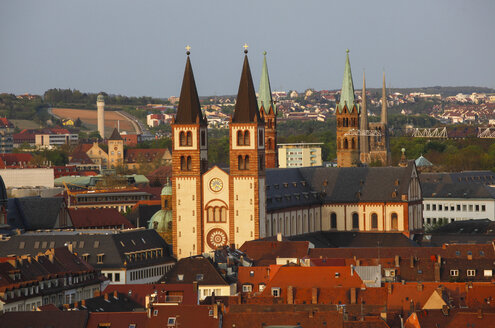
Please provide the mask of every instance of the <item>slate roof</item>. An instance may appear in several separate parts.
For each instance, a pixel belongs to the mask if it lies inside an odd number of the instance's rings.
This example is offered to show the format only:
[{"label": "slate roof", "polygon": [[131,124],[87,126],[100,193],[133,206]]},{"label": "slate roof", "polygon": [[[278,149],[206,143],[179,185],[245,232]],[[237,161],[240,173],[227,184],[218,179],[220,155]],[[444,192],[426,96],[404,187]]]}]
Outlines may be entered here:
[{"label": "slate roof", "polygon": [[151,205],[139,203],[133,207],[131,212],[127,215],[127,219],[134,225],[137,227],[147,227],[151,218],[155,213],[161,209],[161,204]]},{"label": "slate roof", "polygon": [[49,229],[58,228],[56,225],[60,210],[63,205],[64,199],[60,197],[25,197],[21,198],[12,198],[8,200],[8,208],[7,219],[8,223],[12,228],[16,228],[28,230]]},{"label": "slate roof", "polygon": [[266,169],[267,211],[274,211],[291,207],[308,206],[329,203],[386,202],[403,202],[401,196],[408,193],[409,184],[414,164],[411,160],[407,167],[351,167],[345,168],[327,167],[271,169]]},{"label": "slate roof", "polygon": [[248,60],[247,55],[245,55],[237,97],[234,113],[232,117],[232,123],[263,123],[259,112],[257,100],[250,69]]},{"label": "slate roof", "polygon": [[204,125],[207,124],[206,119],[201,110],[197,89],[189,56],[187,56],[186,64],[184,74],[176,117],[174,123],[179,124],[200,124]]},{"label": "slate roof", "polygon": [[430,182],[437,183],[443,182],[444,183],[479,183],[491,185],[491,184],[495,184],[495,172],[487,171],[463,171],[461,172],[450,172],[428,173],[421,173],[420,176],[421,183],[426,183]]},{"label": "slate roof", "polygon": [[[69,310],[77,309],[82,310],[87,310],[90,312],[122,312],[133,311],[136,309],[142,308],[142,305],[138,303],[131,298],[127,295],[116,292],[110,294],[106,293],[96,297],[85,299],[84,303],[80,302],[69,304]],[[64,309],[64,307],[60,305],[60,309]]]},{"label": "slate roof", "polygon": [[88,320],[88,311],[82,311],[66,312],[58,311],[31,311],[27,312],[7,312],[0,315],[0,327],[19,328],[28,328],[26,327],[35,328],[64,328],[68,327],[75,328],[86,328],[86,324]]},{"label": "slate roof", "polygon": [[[228,285],[227,281],[222,277],[213,264],[210,259],[205,258],[201,256],[185,258],[178,261],[175,265],[160,281],[160,282],[176,284],[191,284],[197,280],[198,285]],[[204,275],[200,280],[198,275]]]},{"label": "slate roof", "polygon": [[111,135],[108,140],[123,140],[120,134],[116,128],[115,127]]},{"label": "slate roof", "polygon": [[447,182],[421,182],[422,190],[424,198],[448,198],[457,199],[461,198],[464,199],[468,198],[481,199],[495,199],[495,189],[487,185],[480,183],[465,183],[455,182],[451,183]]},{"label": "slate roof", "polygon": [[[71,244],[74,252],[76,252],[80,255],[88,254],[88,263],[94,267],[99,269],[110,268],[120,268],[124,267],[131,269],[151,266],[175,261],[170,252],[168,244],[163,240],[155,230],[136,229],[130,230],[97,230],[91,229],[89,230],[36,232],[13,236],[6,240],[0,240],[0,256],[6,256],[12,254],[20,255],[27,254],[36,254],[50,248],[61,247],[67,244]],[[163,249],[161,257],[131,261],[126,260],[125,252],[137,252],[152,249],[159,248]],[[97,264],[98,254],[104,254],[103,264]]]},{"label": "slate roof", "polygon": [[138,303],[143,307],[145,307],[145,297],[154,293],[157,293],[157,299],[159,303],[164,300],[160,297],[171,292],[181,292],[182,300],[181,304],[188,305],[196,305],[198,299],[197,290],[194,289],[193,284],[128,284],[124,285],[112,284],[105,288],[104,292],[111,294],[115,291],[126,295]]},{"label": "slate roof", "polygon": [[72,226],[76,228],[100,228],[111,227],[134,228],[134,227],[117,209],[113,208],[70,208],[68,210],[70,218],[71,218]]},{"label": "slate roof", "polygon": [[[419,245],[400,233],[384,233],[364,232],[342,231],[319,231],[315,232],[285,237],[283,238],[290,241],[308,241],[316,248],[350,247],[375,247],[379,244],[382,247],[416,247]],[[272,241],[276,240],[276,236],[261,239],[267,241]]]}]

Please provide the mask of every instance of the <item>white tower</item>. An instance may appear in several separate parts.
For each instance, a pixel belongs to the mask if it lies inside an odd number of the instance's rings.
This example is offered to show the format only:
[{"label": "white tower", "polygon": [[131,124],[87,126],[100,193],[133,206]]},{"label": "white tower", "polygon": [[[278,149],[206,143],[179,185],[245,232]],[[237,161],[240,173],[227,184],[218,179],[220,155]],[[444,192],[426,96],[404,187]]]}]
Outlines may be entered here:
[{"label": "white tower", "polygon": [[104,96],[100,93],[97,98],[97,123],[98,131],[102,139],[106,138],[105,137],[104,130],[104,124],[105,120],[104,109],[105,104],[104,100]]}]

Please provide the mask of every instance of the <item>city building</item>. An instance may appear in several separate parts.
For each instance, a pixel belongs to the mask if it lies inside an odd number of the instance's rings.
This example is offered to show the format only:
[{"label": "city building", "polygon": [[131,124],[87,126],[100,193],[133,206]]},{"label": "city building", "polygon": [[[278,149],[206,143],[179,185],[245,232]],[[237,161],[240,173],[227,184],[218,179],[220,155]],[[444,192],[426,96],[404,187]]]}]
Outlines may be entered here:
[{"label": "city building", "polygon": [[27,254],[34,254],[45,252],[49,249],[67,246],[71,252],[76,253],[87,263],[107,277],[112,284],[155,283],[174,265],[175,261],[169,251],[169,246],[154,230],[136,229],[119,230],[107,229],[91,229],[85,230],[78,229],[74,230],[55,230],[31,232],[0,239],[0,256],[21,256]]},{"label": "city building", "polygon": [[49,304],[60,305],[77,301],[92,297],[94,292],[100,292],[101,282],[98,271],[89,264],[82,260],[75,254],[65,247],[61,247],[37,250],[32,253],[38,255],[13,255],[0,257],[0,276],[2,282],[0,288],[0,311],[6,312],[19,311],[34,311],[39,307]]},{"label": "city building", "polygon": [[57,146],[66,145],[73,145],[78,143],[78,134],[71,134],[68,130],[64,129],[57,129],[53,128],[51,129],[46,129],[35,134],[35,145],[39,148],[52,148]]},{"label": "city building", "polygon": [[11,153],[13,149],[14,142],[13,139],[14,125],[6,118],[0,118],[0,153]]},{"label": "city building", "polygon": [[369,123],[367,118],[365,81],[363,75],[363,83],[362,102],[360,106],[355,98],[353,82],[349,58],[349,52],[347,49],[346,62],[340,100],[336,108],[337,132],[337,165],[340,167],[347,167],[364,165],[368,165],[372,163],[379,163],[384,166],[391,165],[391,156],[389,144],[386,92],[385,83],[385,74],[383,78],[382,105],[381,122]]},{"label": "city building", "polygon": [[285,144],[278,144],[278,150],[279,166],[280,168],[297,167],[301,167],[322,166],[321,147],[322,143],[289,143]]},{"label": "city building", "polygon": [[111,136],[108,139],[108,168],[114,168],[118,166],[123,165],[124,151],[123,147],[124,145],[124,141],[120,135],[117,129],[114,129]]},{"label": "city building", "polygon": [[422,173],[420,177],[423,190],[423,213],[424,223],[427,227],[437,224],[457,221],[477,219],[484,219],[495,220],[495,189],[493,186],[495,183],[495,173],[488,171],[466,171],[468,172],[448,173]]}]

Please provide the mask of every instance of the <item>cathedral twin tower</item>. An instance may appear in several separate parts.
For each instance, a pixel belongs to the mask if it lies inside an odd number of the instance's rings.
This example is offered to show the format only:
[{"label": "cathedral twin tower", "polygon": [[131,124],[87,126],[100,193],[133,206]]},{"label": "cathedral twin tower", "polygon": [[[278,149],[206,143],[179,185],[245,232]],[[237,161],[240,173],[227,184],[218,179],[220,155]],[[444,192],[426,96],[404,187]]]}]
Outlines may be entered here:
[{"label": "cathedral twin tower", "polygon": [[368,122],[365,78],[363,73],[363,84],[361,106],[356,102],[349,58],[349,52],[347,49],[345,68],[340,100],[335,109],[337,130],[336,136],[337,140],[337,166],[342,167],[373,165],[386,166],[391,165],[391,156],[389,144],[387,105],[385,82],[385,75],[383,75],[382,103],[381,122]]}]

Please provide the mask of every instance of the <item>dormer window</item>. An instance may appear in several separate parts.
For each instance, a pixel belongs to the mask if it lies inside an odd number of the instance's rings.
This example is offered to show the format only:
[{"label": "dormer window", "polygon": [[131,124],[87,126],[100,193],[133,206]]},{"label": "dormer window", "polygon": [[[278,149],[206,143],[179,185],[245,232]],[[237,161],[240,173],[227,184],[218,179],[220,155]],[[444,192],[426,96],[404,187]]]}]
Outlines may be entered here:
[{"label": "dormer window", "polygon": [[184,277],[184,274],[179,274],[178,273],[177,278],[179,281],[183,281]]},{"label": "dormer window", "polygon": [[202,274],[196,274],[196,281],[202,281],[204,277],[204,275]]}]

